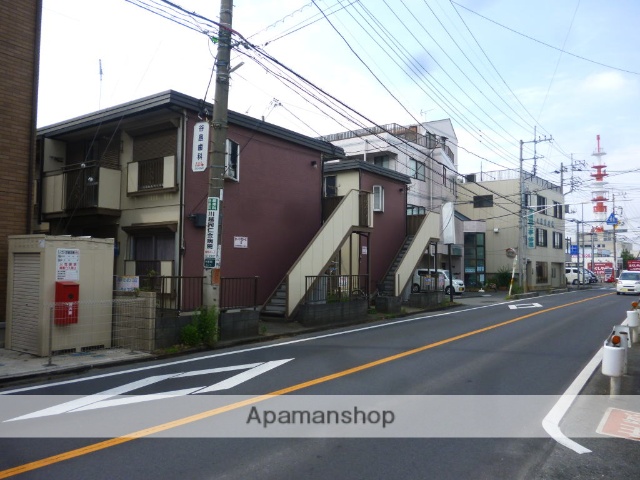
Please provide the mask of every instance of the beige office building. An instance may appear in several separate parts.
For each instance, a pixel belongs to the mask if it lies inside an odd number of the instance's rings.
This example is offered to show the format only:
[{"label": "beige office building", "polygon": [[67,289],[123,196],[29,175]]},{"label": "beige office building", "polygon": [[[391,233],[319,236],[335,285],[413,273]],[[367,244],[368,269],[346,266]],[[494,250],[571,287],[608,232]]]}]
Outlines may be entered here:
[{"label": "beige office building", "polygon": [[[500,272],[515,270],[515,281],[527,291],[552,288],[564,286],[565,239],[564,200],[561,187],[529,173],[523,173],[522,180],[518,169],[476,173],[465,176],[464,183],[459,184],[457,210],[464,215],[474,220],[484,220],[486,224],[484,258],[478,254],[473,258],[465,253],[465,274],[469,279],[474,274],[480,283],[489,282]],[[515,250],[518,254],[517,259],[511,258],[507,253]]]}]

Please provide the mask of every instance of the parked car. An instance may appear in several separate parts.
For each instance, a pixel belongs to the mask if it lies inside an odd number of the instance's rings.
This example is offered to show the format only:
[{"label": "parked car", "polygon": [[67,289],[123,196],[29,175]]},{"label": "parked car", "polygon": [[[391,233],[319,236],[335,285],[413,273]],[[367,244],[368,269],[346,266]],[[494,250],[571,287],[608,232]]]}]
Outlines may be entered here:
[{"label": "parked car", "polygon": [[566,267],[565,270],[566,283],[575,285],[579,284],[589,283],[589,278],[586,273],[584,269],[576,267]]},{"label": "parked car", "polygon": [[622,271],[620,275],[617,280],[616,287],[616,291],[617,295],[630,293],[640,295],[640,272],[634,271]]},{"label": "parked car", "polygon": [[585,269],[586,275],[587,273],[588,283],[597,283],[599,280],[596,274],[592,271],[588,269]]},{"label": "parked car", "polygon": [[451,295],[451,286],[453,286],[453,293],[458,294],[462,294],[465,290],[464,280],[454,278],[450,283],[448,271],[440,269],[435,270],[431,269],[417,269],[414,273],[411,292],[416,293],[424,289],[425,285],[433,279],[435,289],[443,289],[446,295]]}]

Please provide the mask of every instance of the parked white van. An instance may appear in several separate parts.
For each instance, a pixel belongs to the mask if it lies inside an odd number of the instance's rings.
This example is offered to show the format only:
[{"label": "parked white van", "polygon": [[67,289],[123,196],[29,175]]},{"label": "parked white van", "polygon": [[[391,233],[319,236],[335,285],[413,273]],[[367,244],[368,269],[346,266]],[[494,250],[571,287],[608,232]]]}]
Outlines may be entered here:
[{"label": "parked white van", "polygon": [[424,269],[420,268],[415,270],[412,285],[411,292],[416,293],[422,290],[432,289],[437,289],[444,290],[445,294],[450,295],[451,286],[453,286],[453,293],[458,294],[462,294],[465,290],[465,286],[463,281],[455,278],[450,282],[448,274],[448,271],[440,269],[435,270],[431,269]]},{"label": "parked white van", "polygon": [[590,277],[584,269],[575,267],[571,267],[567,266],[565,270],[566,283],[575,285],[579,284],[589,283]]}]

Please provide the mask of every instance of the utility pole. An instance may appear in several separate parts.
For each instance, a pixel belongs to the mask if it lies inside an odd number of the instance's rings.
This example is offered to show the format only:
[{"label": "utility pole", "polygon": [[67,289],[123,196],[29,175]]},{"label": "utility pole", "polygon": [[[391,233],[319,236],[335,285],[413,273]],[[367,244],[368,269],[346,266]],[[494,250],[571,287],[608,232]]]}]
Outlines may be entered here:
[{"label": "utility pole", "polygon": [[578,289],[580,289],[580,252],[581,252],[580,245],[580,221],[576,221],[576,244],[578,245],[577,260],[576,265],[577,273],[578,285]]},{"label": "utility pole", "polygon": [[582,262],[580,262],[580,256],[578,256],[578,279],[579,281],[578,288],[580,288],[580,276],[582,271],[582,282],[585,282],[584,270],[585,266],[585,249],[584,220],[584,202],[581,206],[581,220],[580,224],[582,225],[581,231],[582,241],[581,246],[579,245],[578,255],[582,250]]},{"label": "utility pole", "polygon": [[228,107],[231,43],[233,0],[221,0],[217,55],[215,64],[216,70],[216,79],[213,112],[211,125],[212,129],[211,147],[208,160],[209,176],[209,183],[207,207],[207,223],[205,243],[205,273],[205,281],[210,287],[205,289],[209,297],[207,303],[218,307],[220,298],[220,275],[222,241],[222,209],[227,132],[228,126]]},{"label": "utility pole", "polygon": [[523,157],[523,145],[526,143],[534,143],[534,156],[528,160],[534,159],[534,164],[532,176],[536,176],[536,162],[538,157],[536,151],[536,145],[539,143],[553,140],[551,135],[547,140],[546,136],[542,139],[536,137],[536,129],[534,126],[534,139],[531,141],[526,141],[520,140],[519,159],[519,176],[520,206],[519,239],[518,254],[520,257],[518,273],[519,275],[519,286],[526,292],[528,289],[527,270],[526,266],[528,261],[526,253],[527,248],[535,248],[535,229],[534,225],[533,212],[530,205],[527,205],[524,178],[523,163],[525,159]]},{"label": "utility pole", "polygon": [[[618,274],[617,272],[618,268],[617,260],[616,239],[616,234],[617,222],[613,224],[613,268],[614,276],[617,280]],[[613,207],[612,211],[615,219],[616,210],[615,203],[615,193],[613,193],[612,196]]]}]

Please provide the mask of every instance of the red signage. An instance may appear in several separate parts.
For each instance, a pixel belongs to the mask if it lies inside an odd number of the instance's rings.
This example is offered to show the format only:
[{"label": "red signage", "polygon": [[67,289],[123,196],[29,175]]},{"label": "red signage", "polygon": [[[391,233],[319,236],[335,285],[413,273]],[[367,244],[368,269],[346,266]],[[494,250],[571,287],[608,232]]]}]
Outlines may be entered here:
[{"label": "red signage", "polygon": [[605,269],[609,268],[610,269],[614,268],[613,267],[613,263],[611,262],[594,262],[593,269],[594,273],[599,276],[603,276],[604,278],[605,273]]},{"label": "red signage", "polygon": [[640,412],[629,411],[611,407],[612,408],[608,408],[596,431],[601,434],[633,440],[640,440]]},{"label": "red signage", "polygon": [[628,260],[627,263],[627,270],[636,271],[640,271],[640,260]]},{"label": "red signage", "polygon": [[593,267],[593,271],[602,281],[607,282],[611,282],[615,281],[613,273],[613,262],[594,262]]}]

